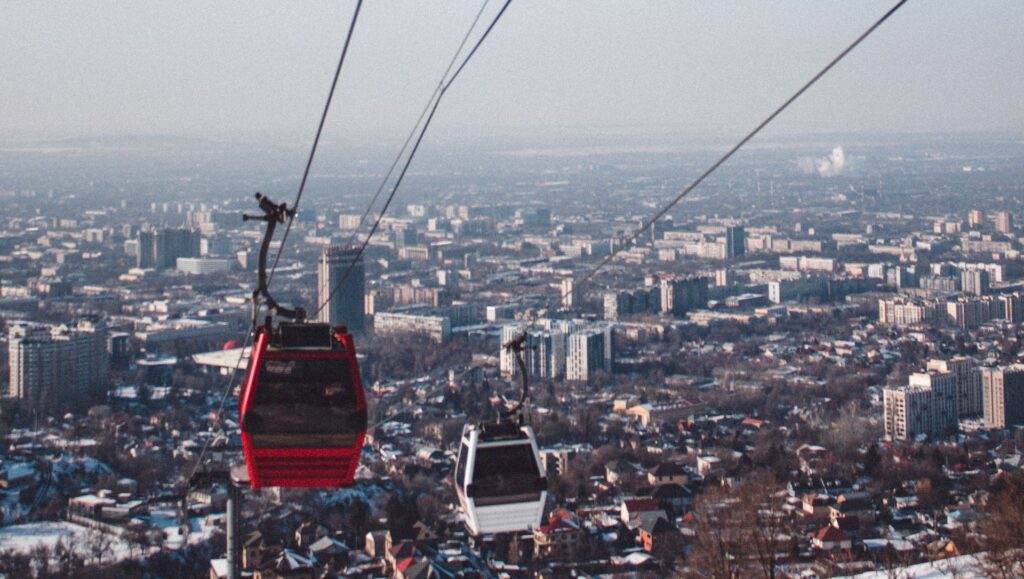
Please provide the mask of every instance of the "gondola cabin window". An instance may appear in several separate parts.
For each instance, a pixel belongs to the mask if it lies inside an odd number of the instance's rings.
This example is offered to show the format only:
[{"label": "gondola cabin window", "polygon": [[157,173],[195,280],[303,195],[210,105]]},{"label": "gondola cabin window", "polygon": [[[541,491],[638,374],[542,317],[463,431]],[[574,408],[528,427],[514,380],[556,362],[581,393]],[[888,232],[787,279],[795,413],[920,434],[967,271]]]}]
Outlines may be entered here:
[{"label": "gondola cabin window", "polygon": [[246,428],[252,434],[255,447],[338,447],[351,446],[363,426],[356,418],[358,411],[348,360],[333,358],[301,358],[279,359],[268,358],[264,360],[259,370],[259,387],[255,393],[252,406],[246,417]]},{"label": "gondola cabin window", "polygon": [[482,506],[492,502],[512,502],[523,500],[525,494],[529,496],[539,494],[538,481],[540,477],[532,445],[527,442],[500,446],[481,446],[477,449],[473,471],[473,497],[477,504]]}]

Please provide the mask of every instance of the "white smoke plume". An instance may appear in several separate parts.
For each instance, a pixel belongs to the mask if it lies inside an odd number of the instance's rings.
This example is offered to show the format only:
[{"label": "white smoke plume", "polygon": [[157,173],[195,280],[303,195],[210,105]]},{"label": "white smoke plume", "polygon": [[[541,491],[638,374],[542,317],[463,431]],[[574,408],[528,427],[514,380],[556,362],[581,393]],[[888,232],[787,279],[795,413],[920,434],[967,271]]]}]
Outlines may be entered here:
[{"label": "white smoke plume", "polygon": [[799,159],[798,164],[800,170],[807,174],[812,174],[816,173],[822,177],[832,177],[843,173],[848,167],[843,146],[838,146],[833,149],[828,157],[806,157]]}]

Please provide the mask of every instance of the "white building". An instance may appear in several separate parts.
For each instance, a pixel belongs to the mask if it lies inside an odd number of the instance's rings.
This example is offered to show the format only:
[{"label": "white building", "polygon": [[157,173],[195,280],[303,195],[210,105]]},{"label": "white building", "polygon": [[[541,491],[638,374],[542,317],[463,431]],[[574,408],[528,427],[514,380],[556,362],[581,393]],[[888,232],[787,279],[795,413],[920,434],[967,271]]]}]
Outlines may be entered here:
[{"label": "white building", "polygon": [[202,275],[222,273],[231,271],[233,260],[229,259],[213,258],[178,257],[176,261],[176,268],[178,272],[194,275]]},{"label": "white building", "polygon": [[451,334],[451,322],[449,318],[444,316],[424,315],[397,313],[386,313],[382,312],[375,315],[373,319],[373,324],[375,332],[383,334],[417,334],[427,336],[432,340],[439,343],[447,341]]},{"label": "white building", "polygon": [[932,372],[911,374],[907,386],[890,387],[884,388],[884,418],[886,438],[903,440],[912,438],[920,434],[938,436],[958,426],[958,386],[956,374]]},{"label": "white building", "polygon": [[[580,320],[562,320],[540,319],[529,328],[524,346],[524,362],[530,375],[538,378],[578,380],[587,381],[598,371],[611,371],[613,355],[613,325],[587,322]],[[501,375],[506,378],[513,378],[519,375],[519,368],[514,354],[502,348],[499,357]],[[516,338],[528,327],[524,324],[510,324],[502,328],[502,345]]]},{"label": "white building", "polygon": [[109,356],[106,349],[107,328],[105,322],[100,319],[80,320],[76,325],[16,324],[9,329],[9,396],[36,401],[44,397],[49,397],[80,393],[105,384],[109,367]]},{"label": "white building", "polygon": [[972,359],[962,356],[958,356],[947,360],[934,359],[927,362],[926,370],[943,374],[950,373],[956,377],[958,396],[958,413],[960,417],[973,417],[982,415],[982,395],[981,374],[975,367]]},{"label": "white building", "polygon": [[605,342],[603,333],[596,328],[569,335],[569,347],[568,351],[566,376],[568,380],[586,382],[593,378],[594,373],[605,370]]}]

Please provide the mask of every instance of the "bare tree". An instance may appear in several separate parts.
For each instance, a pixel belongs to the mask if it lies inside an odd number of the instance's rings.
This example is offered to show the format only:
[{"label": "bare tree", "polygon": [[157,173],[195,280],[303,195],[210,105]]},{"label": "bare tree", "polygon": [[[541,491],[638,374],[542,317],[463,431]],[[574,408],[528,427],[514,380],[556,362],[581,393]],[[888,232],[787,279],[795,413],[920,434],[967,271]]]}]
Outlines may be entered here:
[{"label": "bare tree", "polygon": [[761,576],[767,579],[774,579],[779,576],[779,568],[796,547],[796,525],[791,512],[786,509],[786,492],[770,473],[759,471],[741,485],[734,487],[720,487],[711,489],[704,493],[696,505],[697,529],[691,548],[690,563],[696,568],[716,578],[751,577]]},{"label": "bare tree", "polygon": [[738,499],[730,490],[723,488],[712,488],[704,493],[694,509],[697,523],[689,560],[690,566],[717,579],[737,579],[748,576],[749,568],[746,564],[749,554],[745,526]]},{"label": "bare tree", "polygon": [[1008,477],[1004,476],[998,482],[989,499],[986,509],[986,515],[979,526],[983,536],[980,547],[987,553],[980,556],[985,574],[994,579],[1007,579],[1024,575],[1024,477]]},{"label": "bare tree", "polygon": [[781,561],[793,550],[795,538],[795,526],[792,513],[786,510],[786,491],[779,485],[770,473],[756,475],[739,489],[740,502],[745,516],[744,525],[749,542],[764,577],[768,579],[776,579]]},{"label": "bare tree", "polygon": [[105,557],[110,555],[110,551],[114,543],[114,539],[111,534],[97,529],[90,529],[86,535],[84,543],[88,551],[92,554],[93,558],[98,565],[102,565]]}]

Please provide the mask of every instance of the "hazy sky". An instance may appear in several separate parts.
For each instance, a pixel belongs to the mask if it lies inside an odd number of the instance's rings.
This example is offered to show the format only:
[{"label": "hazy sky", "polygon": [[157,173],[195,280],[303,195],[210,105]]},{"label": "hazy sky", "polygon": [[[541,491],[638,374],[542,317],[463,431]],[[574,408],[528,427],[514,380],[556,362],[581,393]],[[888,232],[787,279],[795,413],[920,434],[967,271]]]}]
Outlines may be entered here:
[{"label": "hazy sky", "polygon": [[[732,137],[751,127],[893,4],[888,1],[578,1],[516,0],[448,97],[434,126],[436,139],[475,135],[587,135],[616,133]],[[45,2],[8,0],[0,4],[0,140],[126,134],[170,134],[223,137],[284,134],[312,136],[355,2],[178,1],[174,2]],[[1024,1],[912,0],[775,124],[768,134],[1024,130],[1024,40]],[[368,0],[364,5],[328,125],[328,139],[395,139],[409,129],[481,2]],[[487,13],[492,14],[502,2],[492,0]]]}]

